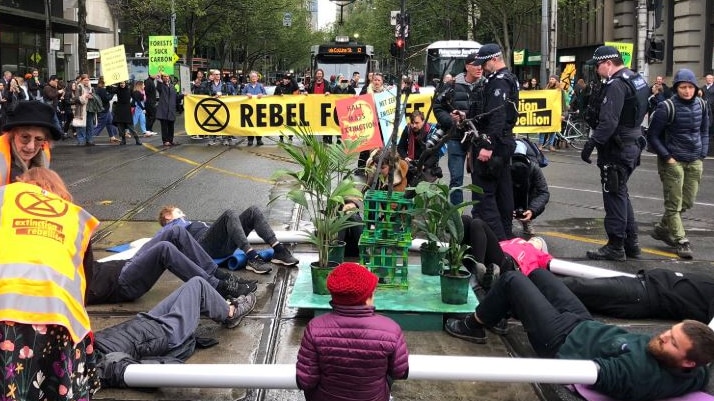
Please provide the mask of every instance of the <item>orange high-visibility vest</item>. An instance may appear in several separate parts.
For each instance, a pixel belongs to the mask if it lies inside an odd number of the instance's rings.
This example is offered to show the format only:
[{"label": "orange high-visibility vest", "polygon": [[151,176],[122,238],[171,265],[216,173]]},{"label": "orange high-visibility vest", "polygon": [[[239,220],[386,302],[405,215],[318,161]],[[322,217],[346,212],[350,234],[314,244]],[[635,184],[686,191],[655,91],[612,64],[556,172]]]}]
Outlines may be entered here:
[{"label": "orange high-visibility vest", "polygon": [[67,328],[74,342],[79,342],[90,330],[90,321],[84,305],[84,295],[86,285],[83,266],[83,258],[91,236],[100,222],[80,207],[34,185],[19,182],[0,187],[0,321],[10,321],[25,324],[55,324]]},{"label": "orange high-visibility vest", "polygon": [[[12,147],[10,141],[9,134],[5,132],[0,138],[0,179],[4,180],[0,184],[3,185],[11,183],[12,177],[10,177],[13,160],[12,155]],[[49,145],[46,141],[42,150],[45,154],[46,165],[42,167],[49,167],[51,154],[49,149]]]}]

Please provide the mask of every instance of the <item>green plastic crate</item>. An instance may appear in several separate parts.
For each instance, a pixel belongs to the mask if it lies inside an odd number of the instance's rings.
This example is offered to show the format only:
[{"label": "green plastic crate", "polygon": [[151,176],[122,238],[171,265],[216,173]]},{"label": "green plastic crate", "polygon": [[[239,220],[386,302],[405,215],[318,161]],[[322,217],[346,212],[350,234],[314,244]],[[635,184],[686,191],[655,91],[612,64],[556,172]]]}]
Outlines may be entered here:
[{"label": "green plastic crate", "polygon": [[365,193],[364,200],[364,212],[363,219],[366,228],[377,231],[380,238],[387,238],[391,233],[400,232],[409,232],[411,229],[411,215],[409,212],[413,207],[413,203],[411,199],[404,199],[404,192],[392,192],[391,194],[386,191],[378,190],[369,190]]}]

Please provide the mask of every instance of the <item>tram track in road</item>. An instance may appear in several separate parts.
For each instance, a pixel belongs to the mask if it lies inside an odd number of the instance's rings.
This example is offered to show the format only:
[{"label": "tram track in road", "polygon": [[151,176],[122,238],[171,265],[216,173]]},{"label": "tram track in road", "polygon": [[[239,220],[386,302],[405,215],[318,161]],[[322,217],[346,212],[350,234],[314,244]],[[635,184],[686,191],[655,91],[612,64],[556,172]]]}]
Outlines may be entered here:
[{"label": "tram track in road", "polygon": [[153,156],[158,155],[168,150],[168,148],[164,149],[156,149],[156,151],[146,154],[134,158],[128,159],[117,165],[112,165],[103,170],[97,171],[96,173],[88,175],[78,180],[68,184],[67,187],[71,189],[72,188],[84,183],[86,183],[103,176],[109,174],[115,173],[119,169],[126,166],[141,160],[153,157]]},{"label": "tram track in road", "polygon": [[[114,228],[124,223],[143,211],[149,205],[163,195],[175,189],[188,179],[196,174],[200,171],[209,167],[210,163],[219,158],[226,153],[230,151],[230,147],[222,150],[204,162],[198,163],[191,169],[175,180],[159,189],[157,192],[140,202],[111,223],[103,224],[103,227],[96,232],[92,237],[92,241],[96,243],[106,238],[113,232]],[[81,182],[87,182],[91,177],[95,178],[102,175],[102,173],[98,173],[78,181],[77,184]],[[144,156],[127,161],[127,163],[134,162],[150,155]],[[115,171],[118,166],[113,166],[110,171]],[[157,154],[164,150],[152,153]]]}]

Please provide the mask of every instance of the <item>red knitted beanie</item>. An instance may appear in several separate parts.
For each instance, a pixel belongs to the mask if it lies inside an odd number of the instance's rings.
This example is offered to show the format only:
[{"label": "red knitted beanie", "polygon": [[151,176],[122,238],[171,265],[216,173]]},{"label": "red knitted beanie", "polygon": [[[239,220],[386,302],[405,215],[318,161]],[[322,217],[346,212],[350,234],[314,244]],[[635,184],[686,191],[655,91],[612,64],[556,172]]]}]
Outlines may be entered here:
[{"label": "red knitted beanie", "polygon": [[363,266],[357,263],[348,263],[339,264],[327,277],[327,288],[331,294],[333,303],[346,306],[361,305],[374,293],[378,281],[378,277]]}]

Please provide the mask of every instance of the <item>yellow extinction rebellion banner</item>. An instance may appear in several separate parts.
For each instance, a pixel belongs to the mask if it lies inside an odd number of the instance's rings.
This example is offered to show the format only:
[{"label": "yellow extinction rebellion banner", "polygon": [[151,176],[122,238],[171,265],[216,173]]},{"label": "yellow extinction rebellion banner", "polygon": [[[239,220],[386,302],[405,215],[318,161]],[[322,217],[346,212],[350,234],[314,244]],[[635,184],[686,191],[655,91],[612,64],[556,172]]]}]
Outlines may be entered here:
[{"label": "yellow extinction rebellion banner", "polygon": [[[227,96],[213,97],[201,95],[188,95],[184,97],[185,117],[185,128],[188,135],[212,135],[257,136],[275,135],[281,133],[287,134],[286,126],[309,126],[314,135],[341,135],[338,116],[336,109],[337,100],[351,97],[353,95],[323,95],[291,95],[255,97],[239,96]],[[543,133],[559,131],[561,120],[561,92],[554,90],[520,91],[519,116],[514,133]],[[415,94],[409,96],[405,111],[407,116],[417,109],[426,114],[431,107],[432,94]],[[436,122],[433,111],[429,118],[429,122]]]}]

